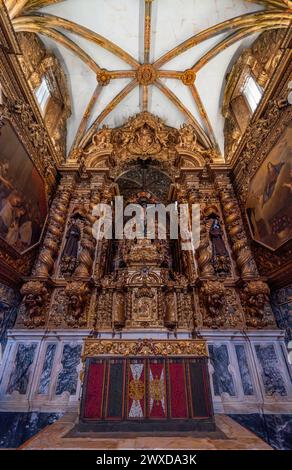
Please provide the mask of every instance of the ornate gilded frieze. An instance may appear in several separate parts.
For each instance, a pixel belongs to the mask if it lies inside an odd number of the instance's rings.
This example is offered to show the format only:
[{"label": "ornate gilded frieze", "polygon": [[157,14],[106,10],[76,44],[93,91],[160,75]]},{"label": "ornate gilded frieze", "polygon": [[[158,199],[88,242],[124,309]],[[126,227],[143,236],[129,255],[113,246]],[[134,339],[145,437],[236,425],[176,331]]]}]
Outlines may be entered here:
[{"label": "ornate gilded frieze", "polygon": [[184,356],[207,357],[208,355],[205,341],[201,340],[159,340],[150,340],[146,339],[134,340],[106,340],[86,339],[83,354],[84,361],[88,357],[93,357],[103,355],[138,356],[150,355],[159,356]]}]

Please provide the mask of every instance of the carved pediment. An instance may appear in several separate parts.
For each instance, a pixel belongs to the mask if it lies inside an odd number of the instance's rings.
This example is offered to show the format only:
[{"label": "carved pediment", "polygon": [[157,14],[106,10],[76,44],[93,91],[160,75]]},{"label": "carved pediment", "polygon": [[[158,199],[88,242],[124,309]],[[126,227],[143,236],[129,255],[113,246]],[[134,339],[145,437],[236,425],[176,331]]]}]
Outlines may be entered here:
[{"label": "carved pediment", "polygon": [[120,170],[124,165],[132,161],[139,159],[152,159],[175,166],[177,156],[185,154],[192,155],[196,158],[196,162],[200,161],[200,166],[203,164],[205,157],[212,153],[212,150],[207,150],[199,144],[196,129],[190,124],[183,124],[179,130],[168,126],[158,117],[148,112],[142,112],[131,118],[120,128],[111,129],[106,126],[99,130],[95,133],[90,144],[83,152],[90,167],[95,166],[97,156],[108,155],[111,166]]}]

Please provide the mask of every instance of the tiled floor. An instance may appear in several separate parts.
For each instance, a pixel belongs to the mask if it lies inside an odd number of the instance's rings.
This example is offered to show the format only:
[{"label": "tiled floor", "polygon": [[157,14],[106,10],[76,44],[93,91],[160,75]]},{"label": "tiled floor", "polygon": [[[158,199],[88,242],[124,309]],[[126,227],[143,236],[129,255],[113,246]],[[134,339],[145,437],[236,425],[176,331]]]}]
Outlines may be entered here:
[{"label": "tiled floor", "polygon": [[116,438],[86,437],[81,438],[77,437],[72,438],[64,437],[73,427],[76,421],[76,414],[69,413],[52,425],[47,427],[31,439],[21,446],[21,450],[60,449],[77,450],[79,449],[90,450],[128,450],[126,449],[137,450],[149,449],[154,450],[169,449],[224,450],[272,450],[269,446],[255,435],[238,424],[230,418],[224,415],[216,415],[216,423],[218,428],[225,434],[226,438],[224,439],[213,438],[212,436],[203,438],[188,436],[172,437],[148,436]]}]

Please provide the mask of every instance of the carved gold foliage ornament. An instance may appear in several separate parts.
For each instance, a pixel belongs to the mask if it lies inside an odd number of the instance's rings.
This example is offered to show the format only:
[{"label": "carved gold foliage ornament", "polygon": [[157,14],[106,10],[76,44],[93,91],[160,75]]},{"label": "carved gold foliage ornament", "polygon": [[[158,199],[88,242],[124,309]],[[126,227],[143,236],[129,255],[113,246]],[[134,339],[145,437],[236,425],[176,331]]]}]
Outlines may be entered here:
[{"label": "carved gold foliage ornament", "polygon": [[[133,161],[140,159],[152,159],[159,162],[162,166],[165,165],[165,169],[172,174],[176,174],[175,164],[177,155],[183,155],[187,154],[191,159],[193,155],[196,166],[203,166],[205,162],[218,158],[218,155],[214,149],[205,149],[198,141],[197,130],[190,124],[183,124],[179,130],[165,125],[163,121],[150,113],[145,111],[129,119],[123,127],[112,129],[105,126],[98,130],[93,136],[91,142],[83,151],[86,167],[94,167],[98,161],[106,155],[110,157],[109,162],[112,167],[111,174],[115,178],[122,172],[124,167]],[[80,151],[74,153],[74,158],[80,158]]]},{"label": "carved gold foliage ornament", "polygon": [[175,130],[169,127],[165,126],[161,120],[147,112],[143,112],[133,118],[130,118],[126,125],[119,129],[113,131],[114,154],[116,154],[120,157],[125,158],[128,154],[147,156],[156,155],[167,149],[167,147],[173,145],[174,136]]},{"label": "carved gold foliage ornament", "polygon": [[269,301],[270,290],[267,284],[260,280],[254,280],[256,281],[251,281],[246,284],[243,290],[242,297],[244,305],[246,316],[246,323],[248,327],[260,328],[263,327],[268,326],[269,322],[265,314],[265,308]]},{"label": "carved gold foliage ornament", "polygon": [[20,257],[16,257],[11,255],[10,253],[0,250],[0,260],[4,262],[4,263],[12,268],[12,269],[25,276],[27,276],[30,274],[32,266],[34,262],[35,252],[35,250],[31,250]]},{"label": "carved gold foliage ornament", "polygon": [[89,290],[86,284],[73,281],[67,284],[65,290],[65,295],[67,299],[66,306],[66,322],[68,326],[76,328],[78,327],[82,327],[86,325],[86,306],[88,299],[89,294]]},{"label": "carved gold foliage ornament", "polygon": [[103,355],[137,356],[151,355],[156,356],[183,356],[206,357],[208,356],[206,346],[206,342],[202,340],[160,340],[143,339],[137,340],[104,340],[86,339],[85,344],[83,358],[92,357]]},{"label": "carved gold foliage ornament", "polygon": [[23,304],[25,308],[24,325],[29,328],[42,327],[45,323],[45,316],[44,309],[47,301],[48,293],[47,289],[43,283],[38,281],[30,281],[23,285],[21,289],[21,293],[23,297]]},{"label": "carved gold foliage ornament", "polygon": [[225,289],[224,284],[218,281],[207,281],[202,285],[201,291],[206,308],[207,311],[204,320],[204,325],[210,327],[217,328],[223,325],[225,321],[226,306]]}]

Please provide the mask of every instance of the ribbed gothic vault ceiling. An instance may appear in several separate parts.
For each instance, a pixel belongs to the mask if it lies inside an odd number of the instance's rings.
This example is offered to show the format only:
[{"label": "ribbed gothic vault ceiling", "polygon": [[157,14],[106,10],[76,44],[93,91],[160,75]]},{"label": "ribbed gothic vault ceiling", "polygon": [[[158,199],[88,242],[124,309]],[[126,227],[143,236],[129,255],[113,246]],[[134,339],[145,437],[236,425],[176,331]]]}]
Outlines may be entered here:
[{"label": "ribbed gothic vault ceiling", "polygon": [[250,44],[261,31],[290,25],[292,1],[287,0],[66,0],[5,0],[16,31],[37,32],[48,47],[54,50],[62,58],[69,81],[74,111],[68,123],[68,150],[86,145],[95,131],[103,125],[118,126],[124,123],[127,118],[143,110],[147,110],[161,117],[168,125],[178,127],[186,121],[194,125],[204,146],[218,148],[222,155],[224,150],[223,119],[221,112],[222,98],[226,74],[242,49]]}]

